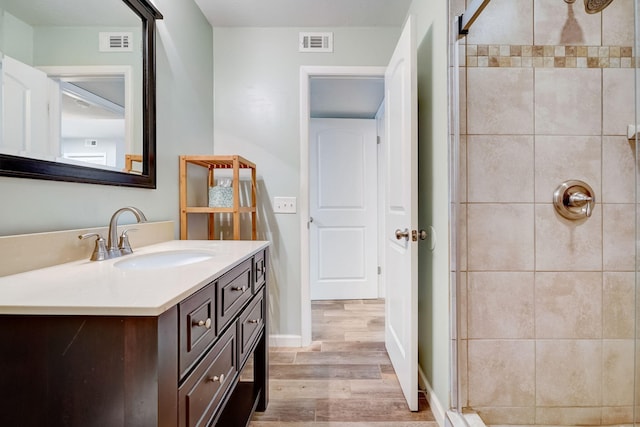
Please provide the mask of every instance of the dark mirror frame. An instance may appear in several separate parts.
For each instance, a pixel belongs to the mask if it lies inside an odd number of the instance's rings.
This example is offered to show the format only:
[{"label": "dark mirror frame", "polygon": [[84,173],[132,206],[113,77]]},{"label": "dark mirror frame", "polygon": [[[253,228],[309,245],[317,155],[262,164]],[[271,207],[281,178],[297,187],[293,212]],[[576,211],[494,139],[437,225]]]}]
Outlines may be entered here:
[{"label": "dark mirror frame", "polygon": [[142,24],[143,85],[142,91],[143,101],[143,169],[141,174],[134,174],[73,165],[9,155],[0,154],[0,176],[16,177],[97,184],[134,187],[156,189],[156,87],[155,64],[155,21],[163,18],[162,14],[153,6],[149,0],[121,0],[127,5],[141,18]]}]

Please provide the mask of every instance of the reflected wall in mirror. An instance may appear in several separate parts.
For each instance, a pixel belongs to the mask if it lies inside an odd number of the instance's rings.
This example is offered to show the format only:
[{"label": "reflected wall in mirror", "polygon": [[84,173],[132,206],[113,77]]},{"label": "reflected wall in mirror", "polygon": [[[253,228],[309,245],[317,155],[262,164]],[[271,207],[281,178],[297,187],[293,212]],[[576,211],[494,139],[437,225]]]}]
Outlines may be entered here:
[{"label": "reflected wall in mirror", "polygon": [[2,103],[0,109],[0,175],[155,188],[155,20],[163,18],[148,0],[0,0],[0,80],[2,84]]}]

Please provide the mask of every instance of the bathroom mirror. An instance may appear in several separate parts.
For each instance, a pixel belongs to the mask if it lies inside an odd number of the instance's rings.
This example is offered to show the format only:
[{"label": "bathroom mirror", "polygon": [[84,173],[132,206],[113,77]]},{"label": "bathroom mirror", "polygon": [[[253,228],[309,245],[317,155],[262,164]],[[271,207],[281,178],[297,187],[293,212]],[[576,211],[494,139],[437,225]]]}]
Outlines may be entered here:
[{"label": "bathroom mirror", "polygon": [[155,152],[156,148],[155,91],[155,21],[163,17],[149,0],[0,0],[0,82],[2,87],[0,109],[0,175],[5,176],[148,188],[156,187]]}]

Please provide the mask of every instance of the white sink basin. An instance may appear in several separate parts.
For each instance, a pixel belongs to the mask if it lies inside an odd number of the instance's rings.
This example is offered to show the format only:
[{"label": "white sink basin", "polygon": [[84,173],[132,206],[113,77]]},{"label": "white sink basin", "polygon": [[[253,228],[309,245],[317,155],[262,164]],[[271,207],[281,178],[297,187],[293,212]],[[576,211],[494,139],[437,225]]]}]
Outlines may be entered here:
[{"label": "white sink basin", "polygon": [[114,266],[120,269],[127,270],[145,270],[152,269],[169,268],[187,265],[212,259],[214,255],[210,252],[191,250],[176,250],[174,251],[166,251],[140,255],[129,256],[115,263]]}]

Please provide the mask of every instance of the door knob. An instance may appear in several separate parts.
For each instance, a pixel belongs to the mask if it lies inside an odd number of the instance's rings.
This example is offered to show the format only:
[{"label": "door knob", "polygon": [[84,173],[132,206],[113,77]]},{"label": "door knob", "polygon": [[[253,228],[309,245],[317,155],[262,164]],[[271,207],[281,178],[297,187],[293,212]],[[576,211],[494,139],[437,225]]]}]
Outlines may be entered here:
[{"label": "door knob", "polygon": [[406,238],[404,239],[409,240],[410,234],[409,229],[405,228],[404,231],[397,229],[395,232],[395,236],[397,240],[401,240],[402,238]]}]

